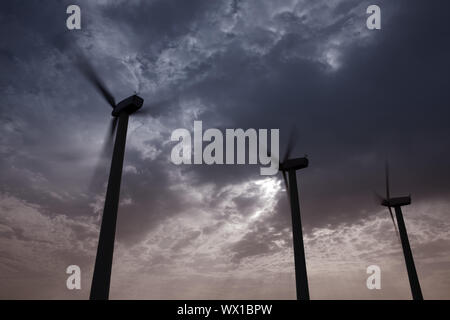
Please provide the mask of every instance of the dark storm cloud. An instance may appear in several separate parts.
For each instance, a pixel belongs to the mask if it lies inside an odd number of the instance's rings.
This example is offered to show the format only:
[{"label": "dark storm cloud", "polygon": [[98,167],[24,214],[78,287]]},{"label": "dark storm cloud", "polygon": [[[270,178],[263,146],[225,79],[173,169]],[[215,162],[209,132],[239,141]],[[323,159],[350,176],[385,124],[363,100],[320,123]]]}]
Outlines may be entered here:
[{"label": "dark storm cloud", "polygon": [[[119,27],[131,28],[132,32],[129,37],[134,37],[145,43],[143,40],[147,38],[151,42],[154,38],[156,41],[167,40],[176,40],[177,37],[191,32],[195,26],[197,21],[201,21],[209,10],[219,9],[219,5],[207,0],[195,0],[187,2],[181,2],[173,0],[167,1],[151,1],[146,4],[135,4],[124,1],[117,2],[104,7],[102,11],[108,18],[119,24]],[[129,21],[135,22],[130,25]]]},{"label": "dark storm cloud", "polygon": [[[117,0],[99,3],[81,1],[83,30],[70,32],[65,29],[67,1],[3,1],[0,7],[1,38],[7,40],[0,48],[0,90],[4,96],[0,108],[0,191],[21,201],[7,200],[19,208],[37,205],[39,221],[60,215],[68,216],[63,226],[74,233],[72,239],[95,239],[95,230],[89,223],[98,223],[108,170],[108,162],[101,162],[104,175],[96,178],[96,191],[91,194],[88,187],[100,155],[109,120],[110,108],[80,74],[74,63],[74,47],[85,54],[118,100],[138,89],[153,117],[130,119],[117,234],[119,244],[131,247],[162,226],[170,225],[183,214],[209,214],[208,225],[197,224],[180,231],[168,246],[176,257],[200,246],[207,236],[212,237],[237,221],[248,224],[242,235],[228,239],[228,247],[216,247],[227,260],[239,264],[257,257],[267,257],[290,247],[290,217],[286,196],[279,191],[267,209],[258,193],[260,188],[245,183],[260,178],[258,166],[176,166],[170,163],[170,132],[179,127],[190,128],[194,120],[202,120],[204,128],[281,128],[280,153],[284,152],[286,139],[295,125],[298,140],[293,155],[309,155],[310,167],[299,173],[301,208],[306,235],[312,234],[315,228],[350,224],[379,209],[372,199],[372,190],[383,191],[382,170],[386,157],[391,161],[393,192],[413,194],[413,201],[421,202],[442,199],[450,193],[448,104],[449,26],[446,16],[450,5],[443,1],[428,3],[423,1],[381,2],[383,20],[381,31],[368,31],[365,26],[367,2],[347,1],[331,4],[323,1],[275,2],[269,1],[157,1],[135,2]],[[4,237],[24,241],[33,237],[1,220]],[[93,252],[91,247],[76,251],[77,259],[88,265]],[[156,249],[163,269],[170,256],[164,243]],[[263,212],[256,222],[247,222],[261,207]],[[65,262],[71,260],[62,249],[56,253]],[[80,226],[69,219],[93,219]],[[435,240],[428,251],[440,249],[441,242]],[[206,250],[209,259],[215,255]]]},{"label": "dark storm cloud", "polygon": [[[285,53],[293,49],[302,49],[301,45],[291,46],[293,34],[286,34],[272,50],[258,61],[235,43],[231,43],[226,53],[214,58],[212,76],[194,87],[204,99],[216,102],[215,113],[222,113],[225,119],[231,118],[231,127],[281,127],[283,139],[293,122],[299,129],[296,155],[309,154],[312,167],[301,174],[305,212],[315,213],[309,222],[316,224],[335,219],[350,219],[365,207],[372,207],[372,189],[383,189],[382,170],[385,158],[390,158],[393,167],[394,189],[408,193],[418,194],[418,198],[448,194],[450,173],[446,164],[449,154],[447,118],[449,95],[443,86],[447,79],[449,45],[446,40],[449,28],[445,18],[432,16],[440,11],[433,5],[408,3],[407,8],[398,10],[395,17],[385,23],[385,29],[375,35],[374,45],[362,46],[357,43],[343,49],[342,67],[337,72],[325,72],[321,64],[303,59],[285,60]],[[234,169],[223,167],[214,170],[214,176],[207,167],[201,177],[217,180],[217,174],[232,175]],[[334,29],[326,29],[310,42],[319,41],[330,36]],[[235,176],[246,177],[244,170],[238,170]],[[226,77],[215,77],[224,73],[226,69]],[[247,176],[255,173],[248,171]],[[432,158],[433,166],[429,165]]]},{"label": "dark storm cloud", "polygon": [[[394,164],[407,162],[396,177],[399,181],[407,180],[413,191],[426,180],[430,186],[417,188],[423,193],[448,192],[447,179],[437,179],[432,176],[449,177],[446,164],[448,146],[443,137],[448,133],[446,124],[448,92],[442,88],[447,61],[443,58],[448,50],[447,42],[439,38],[446,35],[445,19],[433,19],[421,12],[438,13],[432,5],[408,4],[408,10],[397,9],[395,19],[387,20],[371,45],[360,46],[357,41],[341,49],[342,65],[337,71],[327,71],[321,61],[312,59],[320,45],[339,34],[349,19],[363,24],[365,15],[358,17],[349,14],[359,3],[346,2],[335,8],[336,20],[318,27],[308,21],[308,17],[285,11],[274,15],[273,20],[285,32],[276,43],[270,33],[256,26],[243,36],[230,31],[220,50],[212,50],[210,55],[200,63],[189,63],[181,69],[185,74],[182,78],[169,83],[169,87],[184,87],[182,97],[198,98],[210,109],[201,114],[201,118],[207,126],[254,128],[265,127],[281,128],[283,140],[294,123],[298,129],[298,143],[294,153],[300,155],[307,153],[311,160],[311,168],[302,173],[302,192],[304,187],[305,211],[316,213],[310,222],[315,225],[332,215],[347,219],[358,213],[358,206],[347,203],[350,196],[366,202],[373,188],[381,184],[378,175],[384,158],[389,155]],[[123,2],[98,7],[105,20],[119,28],[130,29],[125,35],[131,50],[150,49],[141,52],[145,77],[157,72],[146,68],[159,55],[151,49],[162,50],[172,46],[176,49],[180,38],[189,34],[202,35],[202,27],[233,14],[205,1],[185,4],[155,1],[140,7]],[[44,61],[44,56],[52,51],[41,42],[54,43],[56,25],[62,21],[52,16],[62,5],[38,9],[38,4],[21,2],[18,6],[6,5],[5,14],[17,28],[30,34],[29,46],[37,46],[32,54],[40,60],[43,68],[52,68],[50,76],[39,75],[37,89],[30,81],[39,69],[36,63],[28,64],[37,71],[13,73],[20,85],[3,78],[15,90],[35,91],[37,96],[51,96],[52,104],[38,107],[47,110],[62,108],[55,103],[56,94],[67,92],[53,81],[72,75],[71,86],[80,90],[83,85],[72,66],[64,65],[65,51],[61,62]],[[138,199],[140,193],[151,194],[154,199],[172,198],[177,203],[175,194],[162,195],[170,184],[165,173],[174,166],[164,164],[169,148],[165,148],[161,161],[152,162],[152,169],[143,170],[130,185],[130,193]],[[255,177],[257,171],[246,167],[182,168],[195,173],[192,180],[194,185],[214,181],[218,186]],[[39,138],[56,145],[63,145],[66,135],[60,138],[55,133],[61,129],[50,124],[57,119],[42,118],[30,111],[25,116],[26,126],[36,128],[37,135],[20,134],[24,149],[34,154],[31,146],[43,146]],[[84,156],[76,151],[66,150],[57,152],[40,149],[56,163],[66,165],[78,161]],[[46,179],[51,173],[52,163],[25,157],[18,160],[17,165],[41,173]],[[30,50],[23,50],[24,43],[20,36],[5,51],[5,60],[15,57],[27,63],[30,59]],[[80,102],[74,104],[70,111],[86,116],[95,108],[79,107],[89,99],[81,97]],[[158,188],[144,189],[138,181],[154,181],[154,172],[158,172]],[[99,67],[110,84],[115,77],[113,70]],[[247,45],[266,47],[265,52],[256,56]],[[95,28],[87,24],[87,39],[94,38]],[[428,158],[434,159],[442,165],[427,169]],[[319,14],[323,7],[318,6],[306,13],[313,17]],[[152,216],[167,215],[157,205]],[[136,164],[139,155],[130,153],[129,162]],[[95,101],[99,101],[92,89],[84,90]],[[415,178],[407,178],[410,171],[421,172]],[[173,113],[184,106],[170,104]],[[42,38],[32,42],[31,34],[37,33]],[[59,170],[53,181],[62,178]],[[86,21],[91,22],[93,13],[89,13]],[[38,121],[42,124],[41,128],[32,125]],[[79,38],[66,33],[70,40]],[[177,212],[175,206],[167,210]],[[139,167],[149,162],[141,161]]]}]

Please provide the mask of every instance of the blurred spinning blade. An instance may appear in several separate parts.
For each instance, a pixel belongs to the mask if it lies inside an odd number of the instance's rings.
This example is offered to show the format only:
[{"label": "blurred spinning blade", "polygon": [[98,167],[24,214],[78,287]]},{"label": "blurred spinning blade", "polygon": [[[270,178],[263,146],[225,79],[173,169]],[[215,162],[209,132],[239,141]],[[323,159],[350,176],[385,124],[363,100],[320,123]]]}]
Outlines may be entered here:
[{"label": "blurred spinning blade", "polygon": [[388,206],[388,208],[393,224],[398,238],[400,241],[400,236],[399,231],[395,222],[395,221],[392,210],[390,206]]},{"label": "blurred spinning blade", "polygon": [[99,191],[99,190],[107,179],[107,167],[110,161],[112,154],[114,143],[114,136],[116,131],[118,119],[119,118],[115,117],[111,121],[108,129],[104,139],[102,145],[99,157],[96,164],[94,168],[94,172],[89,185],[89,190],[91,193],[95,193]]},{"label": "blurred spinning blade", "polygon": [[[375,200],[377,204],[385,206],[385,202],[386,200],[389,204],[390,196],[390,183],[389,166],[387,161],[386,160],[385,167],[385,184],[386,198],[384,198],[379,194],[375,191],[374,194]],[[388,205],[387,207],[397,236],[399,240],[400,238],[399,232],[398,230],[392,210],[391,206]]]},{"label": "blurred spinning blade", "polygon": [[295,146],[294,135],[295,137],[295,127],[293,127],[290,132],[288,139],[288,141],[285,153],[283,158],[283,162],[284,162],[289,159],[290,155],[291,155],[292,151]]},{"label": "blurred spinning blade", "polygon": [[[296,131],[296,130],[295,126],[293,126],[290,131],[286,148],[283,158],[283,163],[287,160],[288,160],[291,155],[293,149],[294,149],[296,142],[294,139]],[[282,170],[283,179],[285,184],[289,205],[291,208],[291,202],[289,184],[287,175],[286,171]]]},{"label": "blurred spinning blade", "polygon": [[[107,164],[111,158],[115,132],[117,127],[118,118],[114,116],[111,120],[100,150],[100,156],[94,169],[94,172],[89,185],[89,191],[92,193],[98,192],[99,188],[107,178],[106,170]],[[105,100],[112,108],[116,107],[115,99],[111,93],[107,88],[101,78],[86,57],[79,51],[77,51],[75,57],[75,63],[77,68],[85,78]]]},{"label": "blurred spinning blade", "polygon": [[115,108],[116,104],[115,99],[111,93],[104,84],[100,78],[95,70],[85,57],[81,53],[77,53],[76,64],[79,70],[101,95],[112,108]]},{"label": "blurred spinning blade", "polygon": [[[389,165],[387,160],[385,163],[385,173],[386,193],[386,199],[389,203],[390,197],[390,184]],[[388,208],[391,218],[392,221],[398,238],[400,239],[399,231],[395,222],[394,216],[392,210],[392,209],[389,205]]]}]

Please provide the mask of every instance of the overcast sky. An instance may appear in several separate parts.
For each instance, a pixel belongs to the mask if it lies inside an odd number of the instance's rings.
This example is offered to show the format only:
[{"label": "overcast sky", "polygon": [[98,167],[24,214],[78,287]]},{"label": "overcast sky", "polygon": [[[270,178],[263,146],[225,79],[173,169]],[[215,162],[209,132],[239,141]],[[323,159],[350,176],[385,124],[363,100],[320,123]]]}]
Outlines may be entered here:
[{"label": "overcast sky", "polygon": [[[130,117],[118,218],[110,297],[114,299],[295,299],[295,289],[290,212],[281,176],[265,177],[259,175],[259,165],[175,165],[170,162],[171,132],[178,128],[192,129],[194,120],[201,120],[205,128],[280,128],[280,148],[283,153],[291,128],[296,127],[295,156],[309,155],[310,167],[298,173],[302,217],[311,299],[411,299],[402,251],[387,210],[374,202],[373,191],[384,192],[384,160],[390,159],[393,195],[412,195],[412,204],[403,210],[424,299],[450,299],[450,89],[449,1],[263,0],[241,0],[61,1],[13,0],[0,3],[0,93],[0,298],[53,299],[88,299],[109,167],[109,161],[100,157],[112,110],[76,69],[72,54],[75,49],[84,52],[119,101],[137,91],[145,100],[144,107],[150,110],[149,117]],[[67,291],[65,267],[75,264],[82,268],[82,290]],[[366,7],[377,3],[382,9],[382,30],[366,29]],[[82,30],[66,30],[67,5],[78,4],[82,11]],[[382,290],[366,289],[366,267],[379,264],[382,272]]]}]

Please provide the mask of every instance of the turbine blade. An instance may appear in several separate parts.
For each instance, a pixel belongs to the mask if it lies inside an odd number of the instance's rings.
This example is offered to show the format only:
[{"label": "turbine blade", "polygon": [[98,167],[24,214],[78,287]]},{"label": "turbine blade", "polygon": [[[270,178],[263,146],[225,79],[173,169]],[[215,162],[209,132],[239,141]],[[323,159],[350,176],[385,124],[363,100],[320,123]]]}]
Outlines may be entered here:
[{"label": "turbine blade", "polygon": [[112,108],[115,108],[116,104],[113,96],[104,84],[92,66],[80,52],[77,56],[77,66],[80,71],[84,76],[96,89],[99,92]]},{"label": "turbine blade", "polygon": [[374,191],[373,193],[376,204],[380,205],[381,204],[382,206],[384,199],[381,195]]},{"label": "turbine blade", "polygon": [[[109,130],[109,138],[110,142],[112,142],[117,126],[118,121],[118,117],[115,117],[111,120]],[[105,146],[106,144],[106,138],[105,140]],[[108,145],[112,145],[109,143],[108,141]]]},{"label": "turbine blade", "polygon": [[97,192],[99,188],[107,178],[108,172],[107,164],[110,162],[112,153],[114,139],[114,135],[116,131],[118,119],[119,118],[115,117],[111,121],[103,142],[98,161],[95,167],[94,171],[89,187],[89,192],[93,193]]},{"label": "turbine blade", "polygon": [[154,118],[160,117],[162,116],[171,114],[174,110],[178,102],[178,98],[172,98],[170,99],[165,99],[149,103],[146,103],[146,106],[141,108],[133,114],[133,116],[142,117],[152,116]]},{"label": "turbine blade", "polygon": [[288,179],[285,171],[282,171],[283,178],[285,185],[287,194],[287,198],[289,205],[290,210],[292,210],[291,205],[291,201],[289,187]]},{"label": "turbine blade", "polygon": [[285,153],[283,159],[283,163],[289,158],[293,149],[295,145],[294,137],[295,135],[295,128],[292,128],[290,134],[288,138],[288,141]]},{"label": "turbine blade", "polygon": [[283,178],[285,185],[286,190],[288,194],[288,198],[289,196],[289,189],[288,182],[287,178],[286,173],[285,171],[282,171]]},{"label": "turbine blade", "polygon": [[133,114],[133,116],[140,117],[145,117],[151,115],[151,110],[148,108],[142,108],[140,109]]},{"label": "turbine blade", "polygon": [[386,199],[389,200],[390,198],[390,190],[389,173],[389,166],[387,161],[386,160],[385,168],[385,172],[386,188]]},{"label": "turbine blade", "polygon": [[388,206],[389,212],[394,226],[396,233],[398,239],[400,240],[400,237],[399,232],[397,226],[395,222],[394,216],[392,210],[390,206]]}]

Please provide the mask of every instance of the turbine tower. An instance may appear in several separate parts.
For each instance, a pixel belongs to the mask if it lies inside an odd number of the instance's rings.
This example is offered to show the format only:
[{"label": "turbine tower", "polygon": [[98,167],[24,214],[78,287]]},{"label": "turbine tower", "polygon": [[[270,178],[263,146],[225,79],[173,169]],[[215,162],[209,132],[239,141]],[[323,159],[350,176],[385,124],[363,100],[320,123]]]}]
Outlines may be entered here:
[{"label": "turbine tower", "polygon": [[298,191],[296,174],[298,170],[308,167],[309,162],[306,157],[289,159],[293,146],[293,132],[292,132],[288,141],[288,145],[282,162],[279,165],[279,169],[282,173],[290,203],[292,223],[294,257],[297,300],[310,300],[307,274],[306,263],[302,229]]},{"label": "turbine tower", "polygon": [[379,197],[381,205],[387,207],[395,226],[394,218],[391,207],[394,208],[398,227],[398,231],[402,245],[409,281],[413,300],[423,300],[423,297],[417,273],[412,253],[404,220],[401,207],[411,204],[411,197],[409,196],[391,198],[390,193],[389,170],[388,163],[386,163],[385,169],[386,191],[386,198]]},{"label": "turbine tower", "polygon": [[[112,119],[109,137],[112,140],[116,130],[116,134],[109,177],[100,232],[93,276],[90,294],[90,300],[107,300],[109,296],[110,281],[114,247],[117,215],[120,193],[120,189],[127,132],[129,116],[139,110],[142,106],[144,100],[135,94],[116,104],[113,96],[99,78],[90,64],[80,56],[78,62],[78,66],[84,75],[103,97],[112,108]],[[112,141],[106,141],[106,143],[111,143]]]}]

